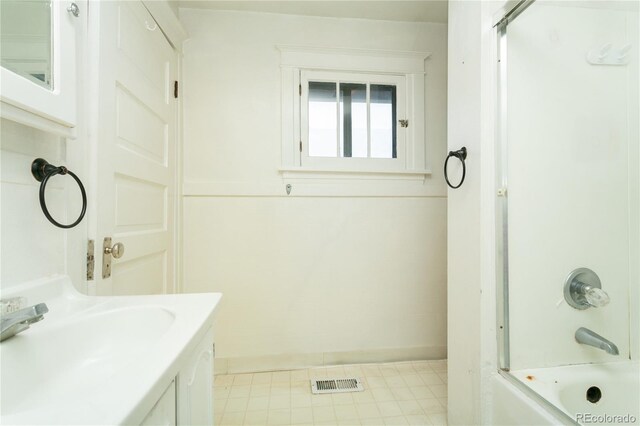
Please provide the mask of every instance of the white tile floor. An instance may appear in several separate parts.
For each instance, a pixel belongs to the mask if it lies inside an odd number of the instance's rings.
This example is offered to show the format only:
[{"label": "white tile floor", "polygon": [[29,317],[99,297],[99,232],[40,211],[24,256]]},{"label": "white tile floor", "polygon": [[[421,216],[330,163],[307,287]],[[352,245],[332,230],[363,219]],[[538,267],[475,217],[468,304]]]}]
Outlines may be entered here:
[{"label": "white tile floor", "polygon": [[[405,362],[378,364],[367,364],[249,374],[221,375],[215,376],[214,401],[215,425],[447,425],[447,365],[446,360],[434,361]],[[310,379],[355,377],[363,379],[365,391],[359,392],[319,395],[311,395]]]}]

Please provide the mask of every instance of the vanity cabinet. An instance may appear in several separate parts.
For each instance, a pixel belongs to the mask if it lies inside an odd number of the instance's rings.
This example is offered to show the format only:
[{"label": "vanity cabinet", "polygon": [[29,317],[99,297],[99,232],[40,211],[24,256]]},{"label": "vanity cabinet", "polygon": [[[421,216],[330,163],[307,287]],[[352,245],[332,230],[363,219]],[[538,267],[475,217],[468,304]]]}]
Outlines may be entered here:
[{"label": "vanity cabinet", "polygon": [[189,357],[179,374],[177,382],[178,392],[178,425],[213,425],[213,362],[214,358],[213,339],[213,329],[211,328]]},{"label": "vanity cabinet", "polygon": [[187,355],[178,374],[168,387],[141,424],[143,426],[160,425],[164,426],[183,425],[213,425],[213,362],[214,358],[213,341],[213,331],[211,327],[206,334],[191,353]]},{"label": "vanity cabinet", "polygon": [[175,381],[174,379],[147,416],[140,425],[145,426],[155,426],[159,425],[166,426],[176,426],[176,392]]}]

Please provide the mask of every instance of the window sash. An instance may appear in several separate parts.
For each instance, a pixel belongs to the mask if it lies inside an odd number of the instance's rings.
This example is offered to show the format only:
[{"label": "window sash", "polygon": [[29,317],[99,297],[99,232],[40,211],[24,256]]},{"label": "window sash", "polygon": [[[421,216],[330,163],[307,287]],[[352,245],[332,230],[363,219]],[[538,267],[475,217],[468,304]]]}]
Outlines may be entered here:
[{"label": "window sash", "polygon": [[[367,171],[381,170],[388,171],[406,169],[406,129],[399,126],[397,120],[406,118],[407,105],[406,80],[406,75],[376,74],[324,71],[306,70],[300,70],[300,79],[301,91],[299,109],[300,107],[300,138],[302,150],[299,154],[299,165],[303,167],[330,167],[337,170],[362,170]],[[337,157],[325,157],[311,156],[309,152],[309,82],[324,82],[336,84],[337,127],[336,131]],[[367,158],[340,156],[340,141],[343,130],[340,125],[340,116],[342,112],[340,108],[340,92],[338,88],[340,83],[346,83],[365,84],[367,88],[366,94],[367,116]],[[395,130],[395,150],[396,158],[371,158],[371,144],[370,85],[391,85],[396,87],[396,113],[394,126]]]}]

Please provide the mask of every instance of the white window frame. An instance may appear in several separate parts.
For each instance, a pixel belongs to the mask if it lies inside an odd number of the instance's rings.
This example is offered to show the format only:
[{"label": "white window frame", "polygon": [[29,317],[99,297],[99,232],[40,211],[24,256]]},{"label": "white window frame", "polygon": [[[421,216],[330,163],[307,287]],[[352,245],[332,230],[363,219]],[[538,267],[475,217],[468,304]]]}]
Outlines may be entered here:
[{"label": "white window frame", "polygon": [[[405,75],[390,75],[310,70],[300,70],[301,87],[300,114],[300,139],[302,143],[302,149],[300,155],[300,167],[320,168],[325,167],[342,171],[358,170],[369,171],[403,171],[406,167],[406,128],[396,125],[396,158],[313,157],[309,155],[308,103],[309,89],[309,82],[353,83],[372,84],[388,84],[396,87],[396,113],[398,119],[405,119],[407,107],[406,79]],[[368,137],[370,138],[370,126],[368,126]],[[338,126],[338,131],[342,130]]]},{"label": "white window frame", "polygon": [[[401,174],[425,176],[431,173],[427,166],[425,131],[425,61],[431,54],[424,52],[414,52],[287,46],[277,46],[281,53],[282,89],[282,165],[280,171],[284,173],[306,173],[321,174],[334,173]],[[398,96],[398,105],[403,97],[404,114],[397,110],[397,118],[409,120],[409,125],[406,129],[398,125],[397,158],[393,159],[308,157],[308,123],[306,114],[308,98],[308,80],[321,81],[332,75],[350,82],[390,83],[397,86],[397,91],[403,91],[403,96]]]}]

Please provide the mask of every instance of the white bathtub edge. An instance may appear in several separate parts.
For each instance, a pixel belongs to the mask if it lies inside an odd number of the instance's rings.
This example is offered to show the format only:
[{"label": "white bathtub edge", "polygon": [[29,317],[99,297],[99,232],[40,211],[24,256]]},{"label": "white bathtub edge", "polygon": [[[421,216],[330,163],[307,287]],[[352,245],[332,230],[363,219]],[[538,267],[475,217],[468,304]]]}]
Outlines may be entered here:
[{"label": "white bathtub edge", "polygon": [[492,425],[500,426],[529,425],[547,425],[552,426],[560,424],[567,425],[579,425],[546,402],[538,395],[508,373],[501,372],[493,376],[491,385],[493,394],[492,417]]}]

